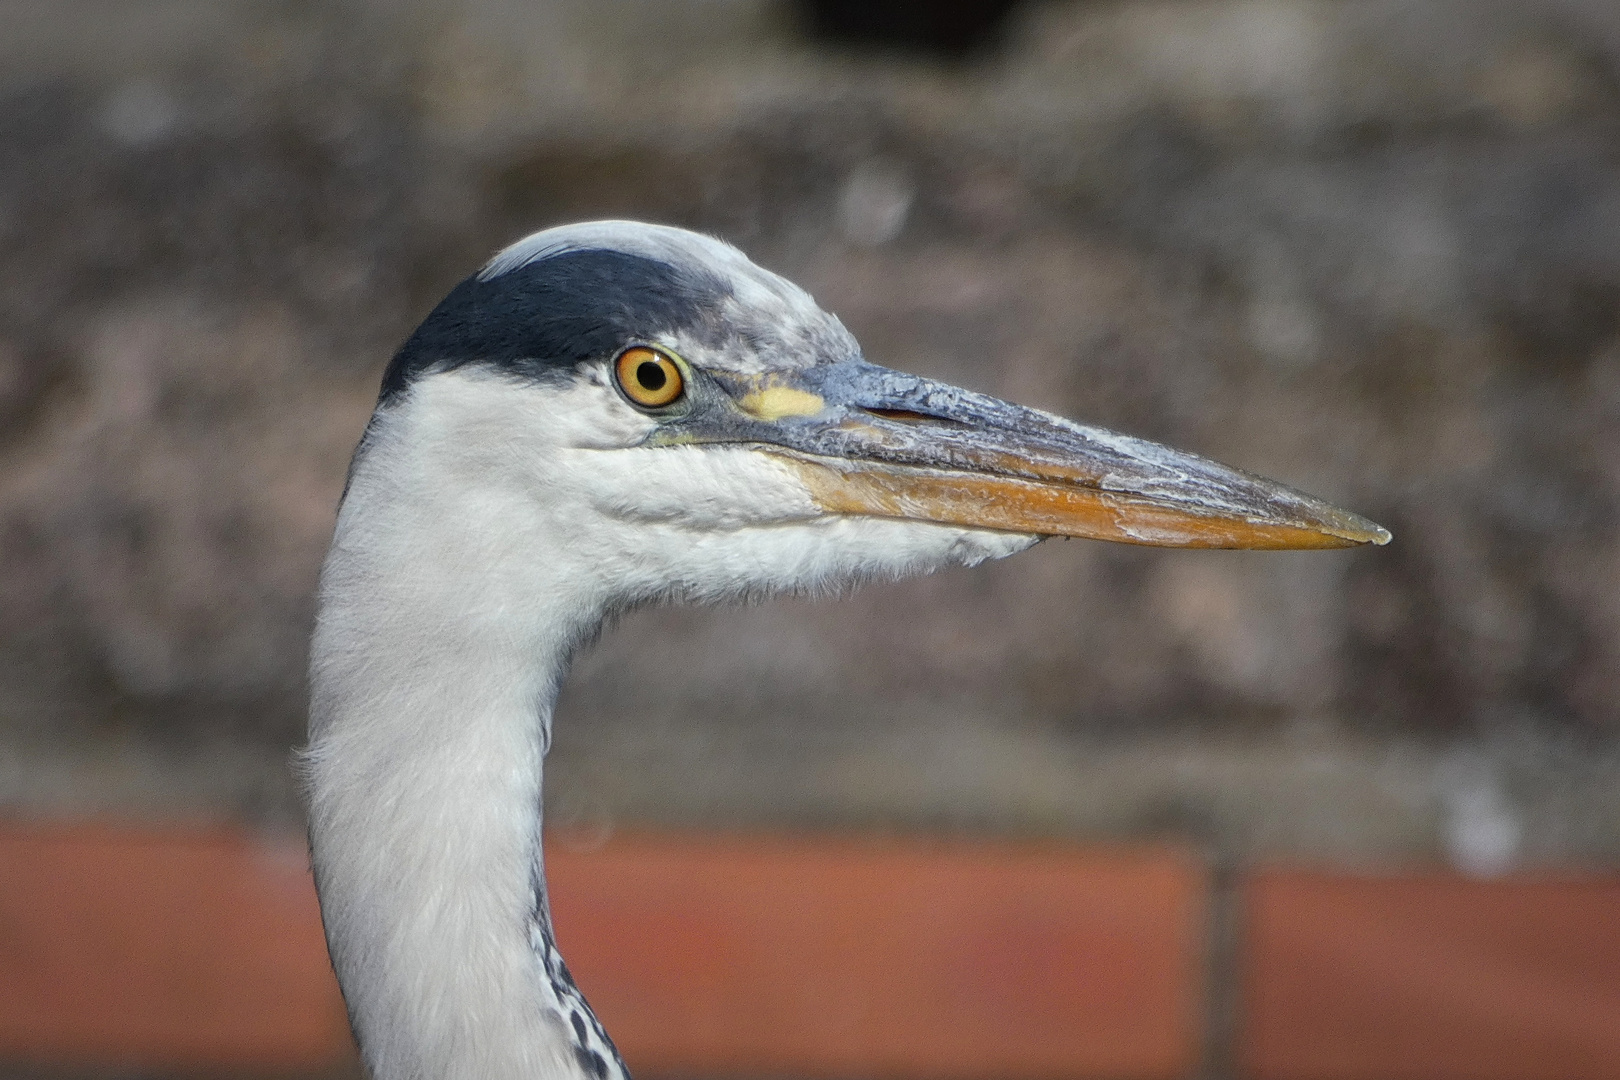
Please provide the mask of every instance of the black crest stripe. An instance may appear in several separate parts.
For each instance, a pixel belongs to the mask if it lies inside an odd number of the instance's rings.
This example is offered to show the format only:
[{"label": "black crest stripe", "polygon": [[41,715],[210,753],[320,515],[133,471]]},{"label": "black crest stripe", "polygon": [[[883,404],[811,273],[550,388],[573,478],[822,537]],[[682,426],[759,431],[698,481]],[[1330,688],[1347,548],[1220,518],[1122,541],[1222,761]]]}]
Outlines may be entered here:
[{"label": "black crest stripe", "polygon": [[609,356],[632,341],[650,339],[673,330],[702,333],[718,329],[718,306],[729,290],[718,277],[651,258],[606,249],[562,252],[481,281],[474,275],[460,283],[427,317],[395,355],[384,376],[379,399],[385,403],[402,393],[414,379],[429,371],[483,364],[525,378],[541,378],[588,360]]}]

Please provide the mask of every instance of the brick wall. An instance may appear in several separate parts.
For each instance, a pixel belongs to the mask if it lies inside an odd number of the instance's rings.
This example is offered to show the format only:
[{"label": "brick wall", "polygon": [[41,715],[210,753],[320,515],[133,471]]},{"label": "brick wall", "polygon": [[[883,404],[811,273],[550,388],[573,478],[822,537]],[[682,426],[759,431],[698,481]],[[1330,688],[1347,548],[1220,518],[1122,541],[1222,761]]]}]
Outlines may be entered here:
[{"label": "brick wall", "polygon": [[[1176,848],[1102,848],[760,835],[644,834],[585,849],[564,839],[547,853],[559,934],[574,970],[633,1067],[644,1075],[1163,1078],[1232,1074],[1257,1080],[1557,1080],[1620,1075],[1620,877],[1477,880],[1430,872],[1359,876],[1268,867],[1236,876],[1237,949],[1211,950],[1213,880],[1194,853]],[[16,823],[0,828],[0,1066],[315,1074],[353,1066],[341,1001],[329,972],[302,841],[229,831]],[[1239,1001],[1233,1033],[1210,1038],[1210,992]]]}]

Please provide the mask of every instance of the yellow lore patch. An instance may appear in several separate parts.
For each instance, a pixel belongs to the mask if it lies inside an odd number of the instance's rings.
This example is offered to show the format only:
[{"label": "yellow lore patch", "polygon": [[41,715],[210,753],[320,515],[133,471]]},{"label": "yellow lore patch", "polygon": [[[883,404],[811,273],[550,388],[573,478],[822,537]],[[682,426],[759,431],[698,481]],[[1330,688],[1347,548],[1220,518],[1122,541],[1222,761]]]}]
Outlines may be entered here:
[{"label": "yellow lore patch", "polygon": [[820,413],[826,405],[823,398],[813,393],[795,388],[777,386],[755,391],[742,398],[739,404],[746,411],[764,420],[775,420],[791,416],[808,416]]}]

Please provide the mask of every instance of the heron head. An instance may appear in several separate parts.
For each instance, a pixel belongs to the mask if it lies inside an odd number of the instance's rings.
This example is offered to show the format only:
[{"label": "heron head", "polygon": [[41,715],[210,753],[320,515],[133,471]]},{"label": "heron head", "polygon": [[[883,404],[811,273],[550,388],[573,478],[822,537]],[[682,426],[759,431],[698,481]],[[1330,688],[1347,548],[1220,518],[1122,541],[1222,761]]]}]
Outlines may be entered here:
[{"label": "heron head", "polygon": [[369,443],[410,442],[459,498],[435,513],[495,514],[519,532],[570,539],[570,555],[632,599],[671,594],[701,598],[828,585],[869,576],[896,576],[1005,555],[1055,534],[1184,548],[1328,548],[1387,543],[1390,534],[1368,520],[1281,485],[1200,457],[870,363],[847,330],[797,286],[756,266],[732,246],[685,230],[626,222],[597,222],[545,230],[509,247],[451,293],[408,340],[389,366]]}]

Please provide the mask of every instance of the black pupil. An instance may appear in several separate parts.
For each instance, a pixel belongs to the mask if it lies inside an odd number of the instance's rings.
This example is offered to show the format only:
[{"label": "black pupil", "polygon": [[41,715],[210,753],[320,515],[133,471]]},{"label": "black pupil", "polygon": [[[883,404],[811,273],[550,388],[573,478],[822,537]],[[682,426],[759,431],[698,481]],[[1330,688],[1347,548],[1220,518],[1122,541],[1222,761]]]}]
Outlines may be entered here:
[{"label": "black pupil", "polygon": [[662,390],[667,381],[667,377],[661,366],[656,362],[649,360],[639,364],[636,369],[636,377],[640,385],[647,390],[654,391]]}]

